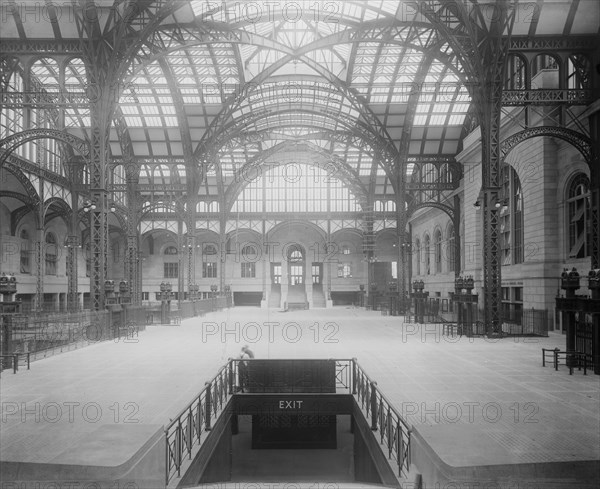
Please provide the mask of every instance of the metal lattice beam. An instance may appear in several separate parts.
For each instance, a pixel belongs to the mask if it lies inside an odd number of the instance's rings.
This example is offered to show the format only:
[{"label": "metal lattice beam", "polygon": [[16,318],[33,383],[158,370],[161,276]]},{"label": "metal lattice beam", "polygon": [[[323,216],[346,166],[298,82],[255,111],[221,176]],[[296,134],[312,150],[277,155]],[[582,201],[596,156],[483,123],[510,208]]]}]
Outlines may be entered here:
[{"label": "metal lattice beam", "polygon": [[90,147],[88,142],[78,137],[63,131],[52,129],[29,129],[16,133],[6,137],[0,141],[0,147],[3,151],[0,154],[0,167],[2,167],[8,155],[18,147],[30,141],[47,138],[54,139],[65,143],[69,145],[76,151],[85,158],[90,154]]},{"label": "metal lattice beam", "polygon": [[501,160],[504,161],[509,152],[519,144],[526,140],[537,137],[554,137],[567,142],[576,148],[582,155],[587,163],[591,165],[592,159],[592,142],[590,138],[576,131],[562,127],[548,126],[541,126],[537,127],[532,127],[519,132],[508,137],[502,141],[500,152]]}]

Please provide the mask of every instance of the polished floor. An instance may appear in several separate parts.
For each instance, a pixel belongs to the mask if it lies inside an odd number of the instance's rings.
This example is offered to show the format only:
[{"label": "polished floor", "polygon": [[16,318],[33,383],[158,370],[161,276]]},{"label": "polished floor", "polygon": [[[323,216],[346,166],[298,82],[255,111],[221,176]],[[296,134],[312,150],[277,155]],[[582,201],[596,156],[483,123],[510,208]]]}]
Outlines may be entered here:
[{"label": "polished floor", "polygon": [[547,338],[521,338],[492,341],[479,338],[449,339],[435,326],[421,328],[375,312],[351,308],[290,312],[252,308],[235,308],[203,317],[186,320],[179,326],[152,326],[131,341],[103,342],[32,363],[31,370],[3,371],[0,383],[2,399],[2,422],[0,426],[0,460],[5,461],[67,463],[94,454],[93,439],[98,430],[126,429],[132,438],[105,452],[98,446],[95,460],[111,464],[122,462],[139,441],[156,427],[169,423],[229,358],[238,356],[241,346],[247,343],[258,358],[356,358],[393,404],[423,435],[447,464],[457,466],[588,460],[600,460],[600,377],[576,371],[572,377],[564,366],[558,371],[541,365],[541,348],[564,347],[564,337],[554,332]]}]

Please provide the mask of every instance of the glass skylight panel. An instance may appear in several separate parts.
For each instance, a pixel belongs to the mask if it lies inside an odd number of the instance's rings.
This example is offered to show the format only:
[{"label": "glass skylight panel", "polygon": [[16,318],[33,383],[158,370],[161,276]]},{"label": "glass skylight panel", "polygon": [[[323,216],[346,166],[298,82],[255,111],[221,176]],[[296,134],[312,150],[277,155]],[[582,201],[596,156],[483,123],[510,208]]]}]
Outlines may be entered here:
[{"label": "glass skylight panel", "polygon": [[127,125],[127,126],[132,127],[139,127],[143,126],[141,117],[137,117],[125,116],[124,118]]},{"label": "glass skylight panel", "polygon": [[448,125],[462,125],[464,122],[466,115],[467,114],[454,114],[450,116],[448,123]]},{"label": "glass skylight panel", "polygon": [[140,107],[142,114],[149,115],[159,114],[159,110],[158,106],[142,106]]},{"label": "glass skylight panel", "polygon": [[426,124],[427,120],[427,115],[415,115],[413,123],[416,126],[421,126]]},{"label": "glass skylight panel", "polygon": [[432,108],[432,112],[435,113],[446,113],[450,111],[450,104],[442,103],[436,103],[438,104],[433,104]]},{"label": "glass skylight panel", "polygon": [[83,91],[87,82],[85,64],[79,57],[69,62],[65,70],[65,87],[67,91]]},{"label": "glass skylight panel", "polygon": [[445,123],[447,115],[446,117],[445,113],[444,115],[438,114],[432,114],[430,118],[429,124],[432,125],[442,125]]},{"label": "glass skylight panel", "polygon": [[452,111],[455,112],[459,112],[464,113],[468,112],[469,108],[469,105],[467,104],[454,104]]},{"label": "glass skylight panel", "polygon": [[395,15],[399,8],[402,8],[402,5],[396,0],[384,0],[380,6],[380,10],[382,10],[390,14]]}]

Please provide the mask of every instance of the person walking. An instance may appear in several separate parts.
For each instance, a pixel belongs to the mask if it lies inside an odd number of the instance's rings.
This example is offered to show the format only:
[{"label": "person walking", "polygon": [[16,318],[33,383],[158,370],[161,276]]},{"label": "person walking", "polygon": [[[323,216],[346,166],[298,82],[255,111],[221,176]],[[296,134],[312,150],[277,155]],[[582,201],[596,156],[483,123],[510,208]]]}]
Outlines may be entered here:
[{"label": "person walking", "polygon": [[249,359],[254,359],[254,353],[249,349],[248,345],[244,345],[241,350],[239,366],[239,380],[240,384],[241,392],[243,392],[248,389],[249,383]]}]

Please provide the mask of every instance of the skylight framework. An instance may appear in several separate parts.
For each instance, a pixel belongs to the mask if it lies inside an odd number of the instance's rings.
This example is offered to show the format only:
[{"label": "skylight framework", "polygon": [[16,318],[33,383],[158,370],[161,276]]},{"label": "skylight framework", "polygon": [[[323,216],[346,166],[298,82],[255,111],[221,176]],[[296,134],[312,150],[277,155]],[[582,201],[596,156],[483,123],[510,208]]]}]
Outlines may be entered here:
[{"label": "skylight framework", "polygon": [[248,182],[232,207],[231,212],[250,213],[317,213],[340,212],[360,212],[362,207],[350,190],[338,179],[333,177],[324,169],[317,166],[297,163],[292,161],[270,168],[266,165],[263,169],[264,173],[257,174],[255,178]]}]

